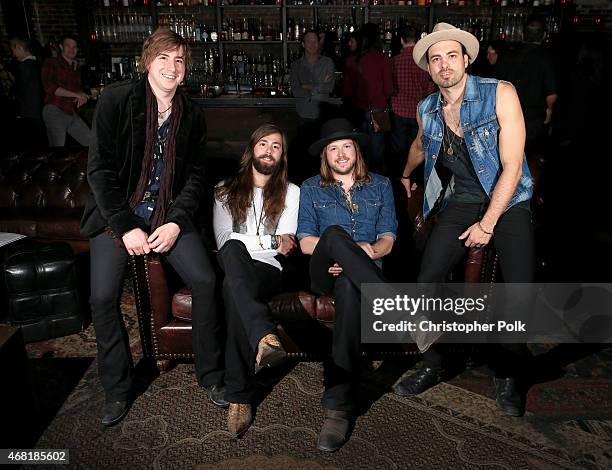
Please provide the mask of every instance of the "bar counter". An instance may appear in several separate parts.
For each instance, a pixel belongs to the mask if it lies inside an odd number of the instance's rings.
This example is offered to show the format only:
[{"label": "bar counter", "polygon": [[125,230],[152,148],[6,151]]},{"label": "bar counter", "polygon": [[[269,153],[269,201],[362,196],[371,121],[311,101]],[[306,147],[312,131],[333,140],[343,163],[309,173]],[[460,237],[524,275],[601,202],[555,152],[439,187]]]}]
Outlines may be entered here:
[{"label": "bar counter", "polygon": [[206,108],[245,108],[254,107],[277,108],[295,108],[295,98],[291,97],[256,97],[250,95],[222,95],[218,97],[210,97],[204,98],[199,95],[192,95],[191,98],[200,105]]}]

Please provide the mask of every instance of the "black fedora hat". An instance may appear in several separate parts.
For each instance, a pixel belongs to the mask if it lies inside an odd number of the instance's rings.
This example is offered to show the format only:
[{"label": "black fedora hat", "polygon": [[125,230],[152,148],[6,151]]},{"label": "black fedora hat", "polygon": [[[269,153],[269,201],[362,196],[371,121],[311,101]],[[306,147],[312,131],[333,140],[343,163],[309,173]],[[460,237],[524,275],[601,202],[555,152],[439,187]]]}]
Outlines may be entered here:
[{"label": "black fedora hat", "polygon": [[309,153],[313,156],[319,156],[323,148],[333,141],[347,139],[351,139],[357,142],[360,147],[368,144],[369,140],[369,136],[354,129],[351,123],[347,119],[341,118],[335,118],[325,122],[321,127],[320,135],[320,139],[313,143],[309,148]]}]

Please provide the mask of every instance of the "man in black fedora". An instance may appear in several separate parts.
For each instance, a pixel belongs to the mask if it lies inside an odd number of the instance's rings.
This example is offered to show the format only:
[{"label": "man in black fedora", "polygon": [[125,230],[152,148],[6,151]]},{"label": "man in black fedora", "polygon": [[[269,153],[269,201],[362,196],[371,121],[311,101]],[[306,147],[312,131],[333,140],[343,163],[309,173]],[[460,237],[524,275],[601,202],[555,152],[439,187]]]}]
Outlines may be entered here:
[{"label": "man in black fedora", "polygon": [[368,172],[360,148],[368,142],[368,136],[353,129],[347,119],[332,119],[323,124],[320,139],[309,147],[311,155],[321,155],[320,174],[304,181],[301,188],[297,235],[302,252],[312,255],[310,262],[311,287],[317,294],[330,293],[335,296],[335,320],[332,355],[324,364],[324,378],[325,390],[322,402],[325,409],[325,419],[318,441],[318,448],[323,451],[333,452],[339,449],[347,440],[354,425],[359,364],[361,283],[386,283],[381,268],[381,258],[391,251],[396,235],[397,225],[391,184],[388,178]]}]

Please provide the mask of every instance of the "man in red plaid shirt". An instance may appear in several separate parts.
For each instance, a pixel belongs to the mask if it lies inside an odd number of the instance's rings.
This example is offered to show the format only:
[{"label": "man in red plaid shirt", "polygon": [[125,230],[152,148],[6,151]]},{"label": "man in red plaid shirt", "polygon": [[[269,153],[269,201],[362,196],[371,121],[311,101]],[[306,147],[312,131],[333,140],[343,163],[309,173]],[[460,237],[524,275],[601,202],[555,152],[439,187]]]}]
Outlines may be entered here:
[{"label": "man in red plaid shirt", "polygon": [[391,98],[393,123],[391,135],[392,165],[391,174],[399,174],[402,170],[410,146],[418,131],[418,124],[416,118],[417,104],[424,98],[434,92],[434,85],[429,75],[416,65],[412,57],[413,48],[417,39],[417,30],[408,26],[399,31],[403,51],[392,59],[392,73],[394,93]]},{"label": "man in red plaid shirt", "polygon": [[91,131],[87,125],[75,111],[86,103],[89,97],[82,89],[79,69],[76,60],[78,50],[76,39],[70,36],[66,36],[62,39],[60,56],[48,59],[44,64],[42,70],[42,82],[46,94],[43,111],[43,118],[47,131],[48,142],[51,147],[59,147],[64,146],[67,132],[83,146],[89,146],[91,135]]}]

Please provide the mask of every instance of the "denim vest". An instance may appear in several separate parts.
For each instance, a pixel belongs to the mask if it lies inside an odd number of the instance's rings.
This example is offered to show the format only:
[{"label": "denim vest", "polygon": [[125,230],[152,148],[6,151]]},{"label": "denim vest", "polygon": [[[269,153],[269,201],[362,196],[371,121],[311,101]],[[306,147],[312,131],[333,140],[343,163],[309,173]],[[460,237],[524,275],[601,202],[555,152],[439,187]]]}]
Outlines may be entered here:
[{"label": "denim vest", "polygon": [[[470,158],[483,189],[490,198],[503,168],[500,161],[498,138],[500,128],[496,113],[496,93],[499,80],[468,75],[460,112],[460,121]],[[441,95],[437,91],[419,103],[418,110],[423,129],[422,142],[425,154],[424,186],[425,192],[423,211],[424,217],[428,217],[444,189],[435,167],[439,154],[442,149],[444,127]],[[523,154],[522,173],[514,194],[506,209],[531,198],[533,184],[525,156]],[[453,193],[453,179],[444,192],[440,208],[444,207]]]}]

